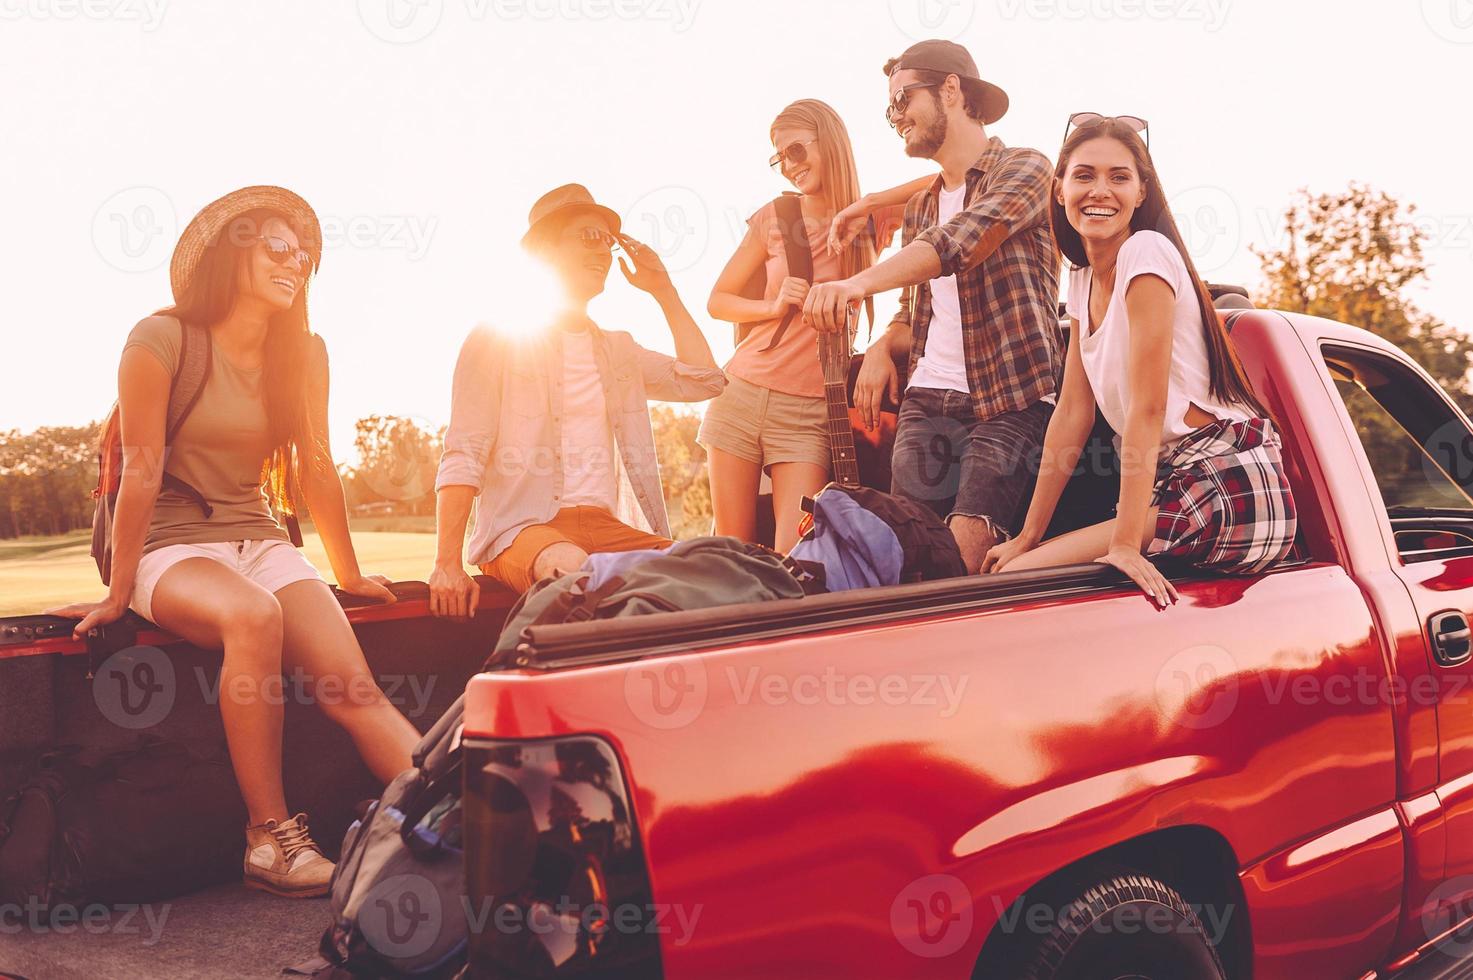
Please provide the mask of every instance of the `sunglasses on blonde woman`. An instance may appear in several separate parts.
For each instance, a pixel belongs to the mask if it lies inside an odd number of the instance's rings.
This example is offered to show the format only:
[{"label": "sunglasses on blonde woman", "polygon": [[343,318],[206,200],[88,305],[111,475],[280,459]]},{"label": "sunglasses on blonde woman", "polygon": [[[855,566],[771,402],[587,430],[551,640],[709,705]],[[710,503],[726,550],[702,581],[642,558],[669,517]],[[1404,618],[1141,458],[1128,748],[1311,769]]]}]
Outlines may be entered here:
[{"label": "sunglasses on blonde woman", "polygon": [[812,140],[796,141],[791,143],[769,158],[769,166],[775,170],[780,169],[784,160],[794,167],[807,161],[806,145],[818,142],[817,138]]},{"label": "sunglasses on blonde woman", "polygon": [[1089,128],[1110,121],[1120,122],[1142,137],[1145,146],[1149,150],[1149,134],[1147,120],[1131,115],[1107,116],[1094,112],[1077,112],[1070,115],[1066,124],[1065,141],[1069,136],[1072,130]]}]

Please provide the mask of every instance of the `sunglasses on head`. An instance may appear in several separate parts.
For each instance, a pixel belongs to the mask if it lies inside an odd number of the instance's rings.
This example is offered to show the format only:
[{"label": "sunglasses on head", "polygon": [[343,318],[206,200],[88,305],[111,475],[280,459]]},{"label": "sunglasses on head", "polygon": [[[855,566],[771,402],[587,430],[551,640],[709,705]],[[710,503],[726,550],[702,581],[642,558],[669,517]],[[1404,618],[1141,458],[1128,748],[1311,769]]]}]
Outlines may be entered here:
[{"label": "sunglasses on head", "polygon": [[294,247],[288,242],[276,236],[260,236],[257,240],[262,243],[268,256],[275,264],[285,266],[294,258],[297,260],[301,273],[305,276],[312,271],[312,259],[306,250]]},{"label": "sunglasses on head", "polygon": [[923,88],[937,88],[944,83],[944,79],[937,82],[918,82],[905,85],[896,90],[885,110],[886,121],[894,129],[896,119],[905,112],[911,100],[909,93],[912,89]]},{"label": "sunglasses on head", "polygon": [[806,145],[818,142],[817,138],[809,140],[794,141],[769,158],[769,166],[775,170],[780,170],[785,159],[789,165],[796,166],[803,163],[807,160]]},{"label": "sunglasses on head", "polygon": [[1142,137],[1145,146],[1149,150],[1149,134],[1147,120],[1131,115],[1107,116],[1094,112],[1077,112],[1070,115],[1066,124],[1065,140],[1072,130],[1089,128],[1110,121],[1120,122]]}]

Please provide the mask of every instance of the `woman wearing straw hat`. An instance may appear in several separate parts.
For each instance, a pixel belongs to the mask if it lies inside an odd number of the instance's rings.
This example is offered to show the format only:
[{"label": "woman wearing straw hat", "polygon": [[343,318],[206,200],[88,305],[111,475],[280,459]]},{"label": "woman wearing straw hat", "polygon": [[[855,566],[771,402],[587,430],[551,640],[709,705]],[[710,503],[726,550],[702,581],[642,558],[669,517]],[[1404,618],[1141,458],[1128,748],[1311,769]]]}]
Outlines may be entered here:
[{"label": "woman wearing straw hat", "polygon": [[[117,619],[129,608],[202,649],[222,649],[221,711],[233,766],[248,812],[244,883],[277,895],[305,896],[326,894],[333,868],[308,833],[305,815],[288,811],[282,783],[283,665],[315,679],[324,711],[349,732],[369,768],[386,783],[407,766],[419,735],[381,693],[338,601],[314,567],[296,550],[269,507],[291,515],[298,500],[307,504],[342,591],[393,602],[383,579],[361,573],[350,541],[342,485],[332,461],[327,432],[328,361],[324,344],[307,325],[307,285],[321,258],[321,231],[315,213],[303,199],[279,187],[249,187],[215,201],[193,218],[177,245],[169,270],[175,304],[140,322],[127,337],[119,368],[119,415],[125,464],[113,518],[110,596],[101,602],[76,604],[52,612],[79,618],[76,635]],[[197,400],[164,446],[171,391],[187,342],[209,351]]]}]

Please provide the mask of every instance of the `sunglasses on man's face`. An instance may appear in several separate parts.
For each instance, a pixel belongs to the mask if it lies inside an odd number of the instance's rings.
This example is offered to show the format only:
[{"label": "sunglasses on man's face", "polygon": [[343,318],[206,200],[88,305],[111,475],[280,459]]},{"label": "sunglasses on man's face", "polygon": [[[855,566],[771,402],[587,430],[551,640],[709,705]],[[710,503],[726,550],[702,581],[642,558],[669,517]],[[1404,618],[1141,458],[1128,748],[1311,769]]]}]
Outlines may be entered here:
[{"label": "sunglasses on man's face", "polygon": [[1066,125],[1065,140],[1067,140],[1072,130],[1089,128],[1110,121],[1120,122],[1142,137],[1147,149],[1149,149],[1149,134],[1147,121],[1139,117],[1126,115],[1112,117],[1093,112],[1077,112],[1071,114]]},{"label": "sunglasses on man's face", "polygon": [[769,158],[769,167],[779,171],[785,159],[790,166],[796,166],[807,161],[806,145],[818,142],[817,138],[808,140],[794,141]]},{"label": "sunglasses on man's face", "polygon": [[618,239],[610,233],[600,228],[590,226],[584,228],[578,233],[577,238],[587,250],[597,250],[602,249],[610,252],[619,246]]},{"label": "sunglasses on man's face", "polygon": [[312,270],[312,261],[310,255],[306,250],[295,247],[285,240],[275,236],[261,236],[258,240],[263,245],[267,255],[277,265],[286,266],[295,257],[302,275],[307,276]]},{"label": "sunglasses on man's face", "polygon": [[911,100],[909,93],[912,89],[923,88],[938,88],[943,82],[917,82],[905,85],[896,90],[885,110],[886,120],[891,127],[895,128],[895,120],[906,111]]}]

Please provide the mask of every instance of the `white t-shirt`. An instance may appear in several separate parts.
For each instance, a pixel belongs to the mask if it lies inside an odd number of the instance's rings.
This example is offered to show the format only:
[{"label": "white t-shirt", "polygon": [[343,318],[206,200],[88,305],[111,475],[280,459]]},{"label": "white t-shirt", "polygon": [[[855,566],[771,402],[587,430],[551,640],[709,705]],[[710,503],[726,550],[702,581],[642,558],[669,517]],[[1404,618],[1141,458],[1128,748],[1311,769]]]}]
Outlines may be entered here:
[{"label": "white t-shirt", "polygon": [[606,399],[594,357],[592,335],[586,331],[563,333],[563,411],[561,425],[561,459],[564,475],[563,507],[592,506],[614,512],[617,492],[613,435],[607,412]]},{"label": "white t-shirt", "polygon": [[1079,323],[1081,332],[1080,348],[1085,372],[1102,414],[1118,435],[1124,432],[1131,393],[1129,382],[1129,322],[1125,299],[1130,282],[1139,275],[1154,275],[1165,281],[1174,293],[1172,352],[1166,409],[1162,434],[1162,447],[1173,445],[1193,429],[1186,421],[1187,408],[1193,403],[1212,416],[1239,421],[1253,417],[1247,407],[1218,403],[1210,394],[1210,373],[1204,327],[1196,293],[1183,260],[1171,241],[1156,231],[1144,230],[1133,233],[1118,252],[1114,289],[1102,321],[1091,334],[1089,324],[1090,267],[1070,270],[1067,313]]},{"label": "white t-shirt", "polygon": [[[927,330],[924,352],[919,358],[907,386],[970,392],[962,336],[958,289],[955,275],[931,279],[929,283],[932,315]],[[941,189],[938,195],[938,225],[947,222],[963,209],[966,187],[964,183],[953,190]]]}]

